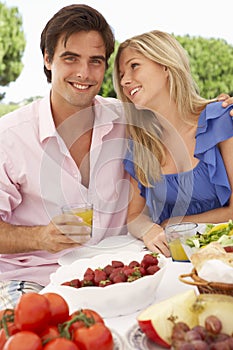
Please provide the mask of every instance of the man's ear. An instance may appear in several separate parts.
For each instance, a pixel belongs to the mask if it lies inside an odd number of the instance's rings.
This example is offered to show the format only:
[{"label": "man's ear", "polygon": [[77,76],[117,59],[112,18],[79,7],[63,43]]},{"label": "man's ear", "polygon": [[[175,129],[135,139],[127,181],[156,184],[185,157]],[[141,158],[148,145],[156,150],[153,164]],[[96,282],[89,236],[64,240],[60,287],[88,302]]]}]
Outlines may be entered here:
[{"label": "man's ear", "polygon": [[51,70],[51,62],[49,58],[49,56],[46,50],[45,49],[44,58],[44,64],[47,69],[47,70]]}]

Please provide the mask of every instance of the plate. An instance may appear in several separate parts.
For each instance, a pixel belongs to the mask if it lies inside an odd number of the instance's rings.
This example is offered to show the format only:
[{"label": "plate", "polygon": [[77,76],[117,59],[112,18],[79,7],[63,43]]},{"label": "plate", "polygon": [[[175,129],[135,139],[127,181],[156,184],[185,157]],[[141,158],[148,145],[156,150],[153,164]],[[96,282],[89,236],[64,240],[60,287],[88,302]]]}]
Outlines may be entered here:
[{"label": "plate", "polygon": [[[186,254],[190,261],[190,259],[193,253],[196,253],[200,249],[202,248],[192,247],[188,246],[185,242],[181,242],[184,250]],[[202,234],[205,232],[207,226],[206,225],[208,224],[198,224],[198,226],[197,231]],[[224,225],[222,224],[227,224],[230,222],[222,222],[224,223],[212,224],[215,226]],[[220,237],[216,242],[218,242],[224,246],[222,242],[223,242]],[[233,236],[228,236],[230,239],[231,241],[231,237]],[[225,242],[224,242],[225,244],[227,243]],[[222,238],[224,237],[223,235]]]},{"label": "plate", "polygon": [[[182,246],[190,262],[190,258],[193,253],[199,250],[199,248],[190,247],[183,242],[181,241]],[[202,232],[203,234],[206,228],[206,224],[198,224],[197,230],[196,231],[202,234]]]},{"label": "plate", "polygon": [[146,252],[123,251],[113,254],[105,254],[97,255],[91,258],[79,259],[69,265],[60,266],[56,271],[50,275],[50,283],[39,293],[52,292],[57,293],[64,297],[68,303],[69,308],[72,312],[81,308],[88,308],[93,309],[102,315],[102,317],[115,317],[123,315],[128,315],[143,309],[156,299],[156,291],[165,272],[167,264],[167,260],[162,254],[158,256],[160,269],[154,275],[148,275],[131,282],[125,282],[117,283],[104,287],[92,286],[88,286],[80,288],[75,288],[70,286],[62,285],[62,283],[74,279],[78,279],[82,280],[87,268],[97,269],[105,266],[111,264],[112,260],[117,260],[122,262],[126,265],[132,261],[136,261],[140,262],[143,258]]},{"label": "plate", "polygon": [[126,335],[127,340],[128,342],[129,350],[137,349],[138,350],[163,350],[166,348],[162,347],[161,347],[149,339],[143,331],[142,333],[142,331],[138,325],[137,324],[130,328]]},{"label": "plate", "polygon": [[87,245],[83,247],[74,250],[64,255],[57,260],[60,265],[68,265],[81,258],[90,258],[96,255],[107,253],[115,253],[121,250],[126,250],[131,251],[138,252],[142,251],[145,246],[143,242],[129,234],[128,235],[112,236],[104,239],[95,246],[89,246]]},{"label": "plate", "polygon": [[113,337],[114,343],[114,345],[113,350],[124,350],[124,344],[123,340],[119,334],[114,330],[110,329]]}]

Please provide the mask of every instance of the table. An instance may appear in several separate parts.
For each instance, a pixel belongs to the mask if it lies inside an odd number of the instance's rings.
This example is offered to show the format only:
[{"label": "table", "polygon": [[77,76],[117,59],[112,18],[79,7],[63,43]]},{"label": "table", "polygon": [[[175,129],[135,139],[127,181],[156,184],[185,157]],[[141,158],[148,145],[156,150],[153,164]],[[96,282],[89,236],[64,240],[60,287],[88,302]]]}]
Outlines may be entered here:
[{"label": "table", "polygon": [[[161,282],[156,292],[154,302],[158,302],[162,300],[166,299],[176,294],[184,292],[191,288],[197,288],[192,286],[184,284],[185,283],[180,282],[178,278],[180,274],[185,273],[189,273],[192,268],[192,264],[187,262],[173,262],[171,258],[168,258],[168,264],[165,273]],[[139,311],[135,313],[125,316],[118,317],[114,318],[106,318],[105,321],[106,325],[112,329],[117,331],[122,338],[124,339],[126,348],[123,350],[128,350],[127,346],[126,333],[133,325],[137,323],[136,317],[141,312]]]},{"label": "table", "polygon": [[[192,264],[188,262],[173,262],[171,258],[167,258],[167,266],[163,277],[155,294],[154,303],[155,303],[168,298],[176,294],[184,292],[191,288],[196,288],[179,281],[179,275],[185,273],[191,272],[192,268]],[[127,334],[133,328],[131,327],[137,326],[137,316],[142,310],[138,311],[138,312],[124,316],[109,318],[104,318],[105,324],[112,330],[117,332],[121,338],[124,345],[123,349],[119,345],[119,350],[137,350],[128,347]],[[109,253],[115,244],[118,243],[118,252],[125,248],[124,243],[133,243],[127,246],[130,250],[139,252],[146,251],[143,242],[135,239],[132,242],[132,236],[129,235],[125,237],[111,237],[101,242],[101,246],[103,242]],[[84,256],[80,255],[80,248],[77,254],[75,251],[68,256],[70,258],[60,261],[61,265],[65,264],[70,264],[79,258]],[[85,247],[84,253],[85,257],[91,257],[95,254],[95,251],[88,251]],[[41,292],[54,291],[48,284]],[[155,347],[155,349],[160,349],[159,347]],[[87,255],[91,253],[91,256]]]}]

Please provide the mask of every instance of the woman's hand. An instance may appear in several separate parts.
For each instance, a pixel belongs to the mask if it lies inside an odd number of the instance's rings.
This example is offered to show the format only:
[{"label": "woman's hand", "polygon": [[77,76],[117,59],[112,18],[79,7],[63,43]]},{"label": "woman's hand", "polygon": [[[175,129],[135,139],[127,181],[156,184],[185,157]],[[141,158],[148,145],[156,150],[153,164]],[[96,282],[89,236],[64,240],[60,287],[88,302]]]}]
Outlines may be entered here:
[{"label": "woman's hand", "polygon": [[153,252],[161,253],[167,257],[170,257],[170,253],[167,242],[166,240],[164,231],[161,226],[154,224],[152,227],[142,238],[144,243],[149,250]]}]

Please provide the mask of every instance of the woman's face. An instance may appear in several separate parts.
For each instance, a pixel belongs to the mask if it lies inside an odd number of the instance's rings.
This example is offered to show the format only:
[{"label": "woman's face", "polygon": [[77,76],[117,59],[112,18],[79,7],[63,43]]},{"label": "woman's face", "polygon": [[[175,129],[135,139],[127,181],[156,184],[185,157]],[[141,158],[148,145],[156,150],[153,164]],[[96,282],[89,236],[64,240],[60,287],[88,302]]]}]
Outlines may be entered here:
[{"label": "woman's face", "polygon": [[143,107],[154,110],[159,110],[159,106],[165,103],[169,97],[168,76],[168,72],[166,67],[156,63],[144,56],[134,49],[128,47],[122,50],[119,60],[119,77],[121,86],[126,97],[132,101],[137,107]]}]

